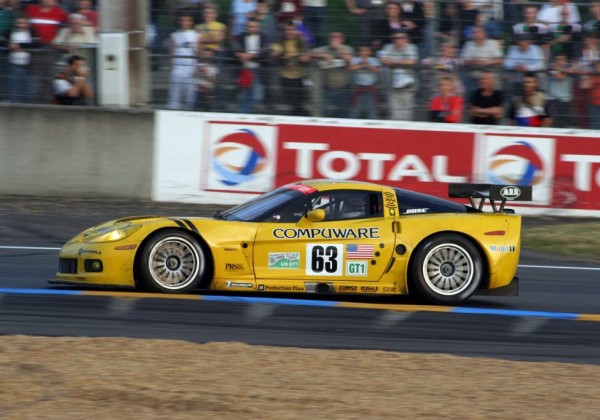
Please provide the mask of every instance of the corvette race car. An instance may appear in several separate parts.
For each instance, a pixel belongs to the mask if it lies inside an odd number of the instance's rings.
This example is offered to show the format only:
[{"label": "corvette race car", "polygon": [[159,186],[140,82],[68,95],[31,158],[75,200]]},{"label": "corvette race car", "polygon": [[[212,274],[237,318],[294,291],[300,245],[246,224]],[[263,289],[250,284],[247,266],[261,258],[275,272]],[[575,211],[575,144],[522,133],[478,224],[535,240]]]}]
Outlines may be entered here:
[{"label": "corvette race car", "polygon": [[122,286],[162,293],[187,293],[197,289],[263,292],[364,294],[402,295],[417,292],[433,303],[454,304],[464,301],[474,294],[515,295],[519,285],[515,275],[519,258],[521,218],[505,207],[506,201],[531,201],[531,187],[503,186],[484,184],[449,184],[449,197],[470,199],[468,205],[408,190],[360,182],[313,180],[286,185],[223,212],[218,212],[211,218],[142,216],[121,218],[86,230],[65,244],[60,251],[58,273],[52,283]]}]

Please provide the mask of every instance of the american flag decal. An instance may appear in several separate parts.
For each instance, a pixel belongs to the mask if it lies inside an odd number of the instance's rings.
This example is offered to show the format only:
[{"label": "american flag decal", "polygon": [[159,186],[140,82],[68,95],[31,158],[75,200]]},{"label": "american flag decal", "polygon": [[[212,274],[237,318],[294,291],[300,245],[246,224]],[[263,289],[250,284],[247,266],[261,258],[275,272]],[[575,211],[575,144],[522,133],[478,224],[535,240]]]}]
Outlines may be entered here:
[{"label": "american flag decal", "polygon": [[372,259],[374,252],[374,246],[365,244],[365,245],[350,244],[346,246],[346,259]]}]

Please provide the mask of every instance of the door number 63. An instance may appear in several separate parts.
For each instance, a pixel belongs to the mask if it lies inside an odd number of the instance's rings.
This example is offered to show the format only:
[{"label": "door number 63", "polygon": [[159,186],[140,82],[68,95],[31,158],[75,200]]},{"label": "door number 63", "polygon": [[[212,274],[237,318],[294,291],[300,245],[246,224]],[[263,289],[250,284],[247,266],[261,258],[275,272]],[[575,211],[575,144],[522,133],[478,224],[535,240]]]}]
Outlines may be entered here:
[{"label": "door number 63", "polygon": [[306,275],[332,276],[338,276],[342,274],[342,264],[343,252],[342,245],[320,244],[311,244],[307,246],[307,258]]}]

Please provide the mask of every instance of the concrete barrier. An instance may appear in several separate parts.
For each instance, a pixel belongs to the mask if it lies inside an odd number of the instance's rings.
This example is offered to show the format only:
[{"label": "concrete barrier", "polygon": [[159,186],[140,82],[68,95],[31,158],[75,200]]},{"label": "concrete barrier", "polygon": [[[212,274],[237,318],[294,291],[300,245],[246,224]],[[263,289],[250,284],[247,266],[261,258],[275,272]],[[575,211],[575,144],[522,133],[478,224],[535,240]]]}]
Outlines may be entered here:
[{"label": "concrete barrier", "polygon": [[107,109],[4,104],[0,104],[0,195],[54,196],[59,197],[107,197],[145,199],[151,199],[154,132],[154,112],[145,110]]}]

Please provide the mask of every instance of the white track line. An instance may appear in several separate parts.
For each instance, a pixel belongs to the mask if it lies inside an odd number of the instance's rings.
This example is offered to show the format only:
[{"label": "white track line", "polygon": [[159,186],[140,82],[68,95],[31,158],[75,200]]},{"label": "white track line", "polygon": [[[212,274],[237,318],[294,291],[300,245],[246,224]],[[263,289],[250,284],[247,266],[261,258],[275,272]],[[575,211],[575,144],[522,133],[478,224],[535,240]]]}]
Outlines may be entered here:
[{"label": "white track line", "polygon": [[521,268],[525,268],[546,269],[569,270],[595,271],[600,271],[600,267],[584,267],[562,266],[555,266],[535,265],[520,265],[517,267]]},{"label": "white track line", "polygon": [[15,246],[0,246],[0,249],[15,250],[42,250],[57,251],[61,249],[62,248],[46,247],[35,247]]}]

